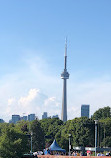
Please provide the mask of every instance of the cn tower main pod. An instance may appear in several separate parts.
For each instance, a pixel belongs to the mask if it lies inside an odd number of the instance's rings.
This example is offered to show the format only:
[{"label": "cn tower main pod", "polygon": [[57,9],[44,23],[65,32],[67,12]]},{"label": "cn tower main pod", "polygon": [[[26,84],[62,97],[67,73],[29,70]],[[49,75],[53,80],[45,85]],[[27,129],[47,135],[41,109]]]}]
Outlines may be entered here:
[{"label": "cn tower main pod", "polygon": [[62,109],[61,120],[64,122],[68,121],[67,120],[67,79],[69,79],[69,73],[67,71],[67,38],[66,40],[65,45],[65,49],[64,64],[64,70],[61,75],[61,77],[63,80],[63,92],[62,105]]}]

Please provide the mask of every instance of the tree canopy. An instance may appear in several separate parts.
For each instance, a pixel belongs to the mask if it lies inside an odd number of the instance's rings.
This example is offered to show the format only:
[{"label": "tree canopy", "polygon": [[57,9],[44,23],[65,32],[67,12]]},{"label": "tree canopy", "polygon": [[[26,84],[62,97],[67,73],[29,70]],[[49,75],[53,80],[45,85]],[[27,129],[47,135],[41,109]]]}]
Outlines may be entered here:
[{"label": "tree canopy", "polygon": [[51,118],[53,119],[50,118],[46,119],[40,120],[41,126],[43,130],[45,135],[44,134],[46,146],[48,146],[52,143],[55,138],[56,133],[60,130],[61,126],[62,124],[63,126],[63,121],[62,121],[58,118]]},{"label": "tree canopy", "polygon": [[34,120],[31,124],[32,139],[32,142],[33,146],[32,147],[33,151],[36,151],[43,150],[45,145],[44,132],[42,128],[41,127],[39,120],[35,119],[37,120]]},{"label": "tree canopy", "polygon": [[66,151],[68,151],[69,143],[69,133],[72,147],[73,149],[73,146],[82,146],[86,147],[87,146],[94,147],[95,135],[95,124],[94,120],[96,119],[98,120],[97,133],[98,140],[97,142],[97,146],[100,147],[104,146],[105,147],[111,147],[111,124],[110,107],[103,107],[105,108],[101,108],[94,113],[91,119],[89,119],[86,117],[75,118],[64,123],[60,119],[56,118],[51,119],[51,118],[40,120],[37,119],[31,122],[25,121],[20,121],[16,124],[2,123],[0,123],[0,157],[2,158],[6,158],[6,157],[10,158],[14,157],[19,158],[25,153],[30,152],[31,148],[31,132],[33,133],[32,136],[32,149],[34,152],[39,150],[43,150],[46,147],[50,146],[54,139],[56,138],[57,143],[59,144],[61,148],[66,149]]},{"label": "tree canopy", "polygon": [[98,120],[108,118],[106,117],[111,117],[110,112],[110,107],[108,105],[107,107],[101,108],[94,113],[92,117],[94,120]]},{"label": "tree canopy", "polygon": [[23,153],[28,151],[28,141],[26,135],[22,133],[22,132],[18,130],[13,126],[7,124],[7,126],[6,124],[2,130],[2,133],[0,137],[0,156],[4,158],[9,157],[7,158],[17,157],[15,158],[20,158],[23,154]]},{"label": "tree canopy", "polygon": [[67,150],[68,150],[68,146],[69,136],[70,133],[71,137],[71,145],[74,146],[94,146],[94,121],[90,119],[89,119],[86,117],[82,117],[80,118],[76,118],[72,120],[67,121],[67,123],[60,129],[56,135],[57,140],[59,144],[60,145]]}]

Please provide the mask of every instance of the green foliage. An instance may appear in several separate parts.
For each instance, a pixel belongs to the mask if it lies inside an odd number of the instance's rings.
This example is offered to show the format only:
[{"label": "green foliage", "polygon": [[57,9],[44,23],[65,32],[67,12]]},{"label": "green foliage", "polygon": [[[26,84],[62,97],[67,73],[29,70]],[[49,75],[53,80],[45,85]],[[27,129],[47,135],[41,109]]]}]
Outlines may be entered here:
[{"label": "green foliage", "polygon": [[25,136],[22,132],[18,131],[17,130],[16,128],[8,124],[7,125],[6,124],[2,130],[2,134],[0,138],[0,156],[3,158],[7,158],[5,157],[11,158],[13,157],[20,158],[23,154],[24,153],[28,151],[27,141],[26,134]]},{"label": "green foliage", "polygon": [[33,151],[43,150],[45,146],[44,133],[42,128],[41,127],[40,123],[37,119],[35,120],[31,123],[31,130],[33,134],[32,137],[32,142],[33,146],[31,147],[33,147]]},{"label": "green foliage", "polygon": [[97,120],[104,119],[108,117],[111,117],[110,114],[110,107],[108,105],[107,107],[101,108],[94,113],[92,117],[93,120]]},{"label": "green foliage", "polygon": [[105,136],[107,137],[102,139],[104,140],[101,142],[101,146],[106,147],[111,147],[111,136]]},{"label": "green foliage", "polygon": [[59,144],[61,148],[68,150],[68,144],[69,146],[68,142],[69,142],[67,129],[65,124],[64,126],[63,124],[63,127],[62,125],[60,129],[55,136],[56,138],[57,143]]},{"label": "green foliage", "polygon": [[83,117],[79,118],[76,118],[72,120],[66,122],[66,124],[62,127],[61,128],[56,135],[57,140],[59,144],[62,148],[64,148],[68,151],[69,134],[71,134],[71,145],[74,146],[94,146],[94,124],[93,120],[88,119],[87,117]]},{"label": "green foliage", "polygon": [[111,136],[111,121],[110,108],[108,105],[107,107],[101,108],[94,113],[92,117],[93,120],[98,120],[98,143],[97,145],[101,147],[111,147],[111,142],[110,144]]},{"label": "green foliage", "polygon": [[28,133],[29,131],[29,126],[30,122],[29,121],[25,121],[24,120],[17,122],[16,127],[16,129],[17,129],[21,131],[23,131],[23,133]]},{"label": "green foliage", "polygon": [[69,134],[71,134],[70,138],[72,147],[75,146],[89,146],[94,147],[95,133],[95,125],[94,120],[96,119],[100,120],[98,121],[97,132],[98,142],[97,146],[111,147],[111,124],[110,107],[106,107],[96,111],[91,119],[89,119],[86,117],[76,118],[72,120],[70,120],[64,123],[60,119],[56,118],[51,119],[51,118],[40,120],[35,120],[31,122],[25,121],[21,121],[16,124],[0,123],[0,157],[3,158],[10,158],[14,157],[19,158],[25,153],[29,152],[31,148],[31,138],[26,135],[30,136],[31,132],[33,132],[32,139],[32,143],[33,151],[43,150],[45,148],[45,144],[50,145],[56,137],[57,144],[58,143],[59,144],[61,148],[66,149],[68,152],[69,144]]},{"label": "green foliage", "polygon": [[110,143],[111,145],[110,141],[111,143],[110,139],[111,141],[111,118],[105,118],[107,119],[103,119],[99,120],[98,127],[98,137],[99,143],[98,141],[98,146],[103,147],[101,146],[107,147],[111,147]]},{"label": "green foliage", "polygon": [[[0,123],[0,137],[2,134],[3,129],[7,126],[7,123]],[[12,126],[12,124],[9,125]]]},{"label": "green foliage", "polygon": [[56,133],[60,130],[61,126],[62,124],[63,126],[63,121],[59,120],[61,119],[55,118],[51,118],[53,119],[50,118],[46,119],[40,120],[41,126],[43,129],[45,136],[49,136],[51,138],[46,139],[48,138],[45,138],[45,143],[49,145],[48,146],[52,143],[55,138]]}]

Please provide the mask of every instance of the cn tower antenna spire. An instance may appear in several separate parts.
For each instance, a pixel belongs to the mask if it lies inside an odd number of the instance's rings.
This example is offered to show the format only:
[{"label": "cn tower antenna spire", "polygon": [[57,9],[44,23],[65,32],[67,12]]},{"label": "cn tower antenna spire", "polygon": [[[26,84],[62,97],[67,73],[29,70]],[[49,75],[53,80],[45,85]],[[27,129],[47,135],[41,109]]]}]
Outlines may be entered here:
[{"label": "cn tower antenna spire", "polygon": [[65,56],[67,56],[67,38],[66,36],[65,43]]},{"label": "cn tower antenna spire", "polygon": [[67,38],[66,36],[65,43],[65,51],[64,64],[64,68],[66,71],[67,67]]}]

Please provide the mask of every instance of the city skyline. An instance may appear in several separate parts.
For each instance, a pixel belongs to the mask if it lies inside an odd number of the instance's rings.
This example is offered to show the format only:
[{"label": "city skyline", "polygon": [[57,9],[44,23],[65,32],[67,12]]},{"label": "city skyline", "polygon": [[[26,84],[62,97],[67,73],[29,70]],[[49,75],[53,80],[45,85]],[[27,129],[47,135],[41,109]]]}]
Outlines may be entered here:
[{"label": "city skyline", "polygon": [[111,21],[109,20],[111,16],[111,8],[110,10],[111,1],[97,0],[92,1],[84,0],[77,1],[57,0],[52,2],[51,0],[45,1],[46,0],[40,1],[33,0],[33,2],[29,0],[23,1],[6,0],[1,2],[0,9],[0,53],[0,117],[7,121],[11,118],[12,114],[22,115],[25,112],[27,116],[30,113],[35,113],[41,120],[42,113],[48,110],[49,116],[58,114],[61,117],[62,95],[62,82],[60,78],[60,74],[64,63],[63,59],[64,53],[64,41],[66,36],[68,37],[68,41],[67,45],[68,49],[68,68],[67,68],[71,75],[67,86],[68,92],[67,96],[68,100],[67,118],[70,119],[81,116],[80,108],[81,104],[86,104],[90,105],[90,113],[92,114],[100,108],[107,106],[111,106],[111,61],[110,63],[111,55]]},{"label": "city skyline", "polygon": [[[31,122],[32,121],[38,119],[38,116],[37,116],[33,113],[34,114],[30,114],[21,116],[17,114],[14,114],[12,115],[10,120],[8,120],[8,123],[12,123],[16,124],[18,121],[22,121],[22,120]],[[57,118],[59,118],[57,114],[56,115],[48,116],[48,113],[46,112],[44,112],[42,116],[42,119]],[[0,123],[4,123],[5,122],[1,117],[0,119]]]}]

